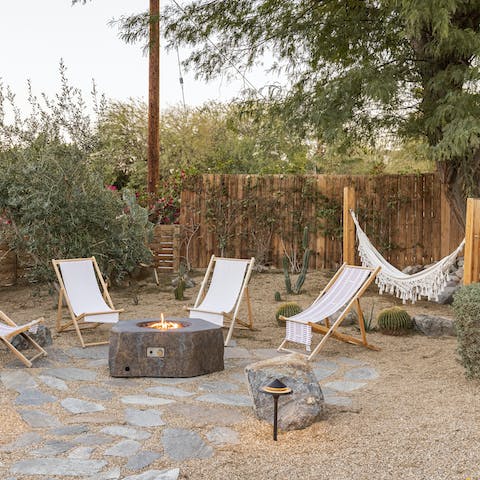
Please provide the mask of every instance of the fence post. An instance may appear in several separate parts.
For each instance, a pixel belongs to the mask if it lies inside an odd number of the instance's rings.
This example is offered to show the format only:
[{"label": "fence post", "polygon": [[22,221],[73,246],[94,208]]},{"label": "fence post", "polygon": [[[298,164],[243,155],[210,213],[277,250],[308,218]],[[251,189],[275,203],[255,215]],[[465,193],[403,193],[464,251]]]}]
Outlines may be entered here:
[{"label": "fence post", "polygon": [[350,209],[355,209],[355,191],[354,187],[344,187],[343,196],[343,262],[354,266],[355,258],[355,226],[350,213]]},{"label": "fence post", "polygon": [[465,237],[466,241],[464,251],[464,285],[466,285],[480,281],[480,199],[468,198],[467,201]]}]

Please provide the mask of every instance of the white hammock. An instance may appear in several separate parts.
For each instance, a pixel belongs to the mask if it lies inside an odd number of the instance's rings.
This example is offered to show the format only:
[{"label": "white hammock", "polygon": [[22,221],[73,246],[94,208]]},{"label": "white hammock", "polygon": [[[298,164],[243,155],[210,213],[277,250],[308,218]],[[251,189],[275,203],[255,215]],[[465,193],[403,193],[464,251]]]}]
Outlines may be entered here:
[{"label": "white hammock", "polygon": [[438,296],[444,289],[449,278],[449,269],[454,263],[456,258],[463,248],[466,240],[462,241],[456,250],[433,265],[417,273],[410,275],[402,272],[390,264],[378,251],[372,244],[365,233],[361,228],[354,212],[350,211],[356,227],[356,233],[358,241],[358,252],[363,266],[374,268],[381,266],[381,271],[377,274],[376,281],[379,288],[379,293],[387,292],[400,298],[404,303],[408,300],[413,303],[423,296],[428,298],[428,300],[438,300]]}]

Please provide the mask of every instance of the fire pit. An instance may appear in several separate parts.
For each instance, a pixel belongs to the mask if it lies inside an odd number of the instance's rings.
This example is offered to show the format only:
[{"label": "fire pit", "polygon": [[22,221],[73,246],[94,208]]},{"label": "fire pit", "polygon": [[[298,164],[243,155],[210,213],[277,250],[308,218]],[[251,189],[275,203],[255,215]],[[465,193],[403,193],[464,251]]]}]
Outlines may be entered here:
[{"label": "fire pit", "polygon": [[223,356],[224,352],[223,337],[221,327],[200,319],[163,318],[159,320],[140,320],[120,321],[112,327],[110,340],[109,355],[110,375],[116,377],[191,377],[224,370]]}]

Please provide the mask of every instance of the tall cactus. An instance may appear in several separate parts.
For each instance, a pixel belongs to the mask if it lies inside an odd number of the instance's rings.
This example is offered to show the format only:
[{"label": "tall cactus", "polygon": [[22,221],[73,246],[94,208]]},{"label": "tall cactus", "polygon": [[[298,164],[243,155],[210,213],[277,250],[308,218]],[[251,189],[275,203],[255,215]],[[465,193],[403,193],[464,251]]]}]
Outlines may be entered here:
[{"label": "tall cactus", "polygon": [[283,269],[285,278],[285,282],[287,294],[299,294],[304,283],[306,278],[311,251],[308,246],[308,235],[309,233],[307,225],[303,230],[302,246],[304,250],[301,270],[293,288],[292,288],[290,276],[288,269],[288,259],[285,255],[283,258]]}]

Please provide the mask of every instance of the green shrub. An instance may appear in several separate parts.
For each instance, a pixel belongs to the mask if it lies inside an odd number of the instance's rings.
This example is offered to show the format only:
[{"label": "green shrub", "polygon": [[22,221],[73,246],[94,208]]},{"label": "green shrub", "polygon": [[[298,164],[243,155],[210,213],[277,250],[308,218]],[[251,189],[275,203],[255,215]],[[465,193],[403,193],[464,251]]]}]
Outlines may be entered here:
[{"label": "green shrub", "polygon": [[467,378],[480,378],[480,283],[475,283],[461,288],[454,296],[453,309],[456,319],[456,327],[458,347],[457,350],[460,356],[460,362],[464,366]]},{"label": "green shrub", "polygon": [[121,278],[125,273],[132,271],[139,263],[151,261],[151,253],[146,244],[147,236],[151,230],[146,209],[139,206],[134,195],[127,192],[123,194],[105,188],[102,178],[89,167],[86,155],[74,146],[50,145],[37,150],[33,147],[22,149],[11,149],[0,153],[0,211],[11,222],[13,235],[8,239],[11,246],[16,249],[20,257],[26,258],[32,266],[28,273],[31,281],[51,281],[54,277],[50,259],[95,256],[104,275],[113,279]]},{"label": "green shrub", "polygon": [[283,316],[287,318],[302,312],[302,308],[298,304],[294,302],[286,302],[278,307],[275,315],[278,325],[283,326],[286,324],[278,318],[281,316]]},{"label": "green shrub", "polygon": [[380,311],[377,318],[377,323],[380,331],[385,334],[392,335],[403,335],[413,328],[413,322],[409,314],[403,309],[399,307],[392,307]]}]

